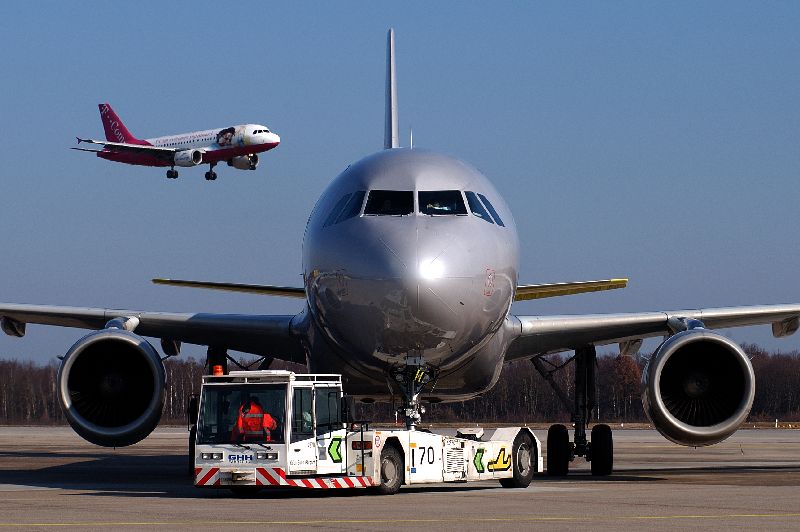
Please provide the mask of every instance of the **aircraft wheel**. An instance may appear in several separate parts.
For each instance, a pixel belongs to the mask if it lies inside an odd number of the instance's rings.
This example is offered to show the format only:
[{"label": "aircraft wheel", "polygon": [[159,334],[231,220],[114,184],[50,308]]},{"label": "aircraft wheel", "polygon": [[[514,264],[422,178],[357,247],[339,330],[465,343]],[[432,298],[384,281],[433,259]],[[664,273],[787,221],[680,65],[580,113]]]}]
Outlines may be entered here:
[{"label": "aircraft wheel", "polygon": [[612,432],[609,426],[604,424],[599,424],[592,427],[590,444],[591,456],[591,473],[595,476],[606,476],[611,474],[613,470],[613,439]]},{"label": "aircraft wheel", "polygon": [[550,476],[567,476],[572,451],[567,428],[562,424],[555,424],[548,429],[547,446],[547,474]]},{"label": "aircraft wheel", "polygon": [[168,170],[166,174],[168,179],[176,179],[178,176],[178,171],[174,170]]},{"label": "aircraft wheel", "polygon": [[217,175],[215,172],[211,171],[205,173],[205,179],[211,181],[216,180],[217,176]]},{"label": "aircraft wheel", "polygon": [[514,441],[512,449],[513,469],[513,478],[508,478],[500,479],[500,483],[503,487],[510,488],[527,488],[530,484],[532,480],[534,471],[534,456],[533,443],[530,435],[521,430]]},{"label": "aircraft wheel", "polygon": [[378,493],[384,495],[389,495],[397,493],[402,485],[404,476],[403,461],[399,451],[393,445],[386,445],[382,451],[380,461],[380,484],[377,488]]}]

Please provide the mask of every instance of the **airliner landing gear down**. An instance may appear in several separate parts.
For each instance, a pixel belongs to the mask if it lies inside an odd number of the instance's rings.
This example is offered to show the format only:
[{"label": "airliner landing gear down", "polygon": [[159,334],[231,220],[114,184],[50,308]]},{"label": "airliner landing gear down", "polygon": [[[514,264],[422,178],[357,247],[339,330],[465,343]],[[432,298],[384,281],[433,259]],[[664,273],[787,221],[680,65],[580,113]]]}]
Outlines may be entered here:
[{"label": "airliner landing gear down", "polygon": [[404,399],[403,406],[399,411],[405,418],[406,426],[408,430],[414,430],[416,425],[421,419],[421,415],[425,413],[425,408],[419,403],[419,397],[425,386],[433,380],[435,380],[435,370],[426,365],[423,357],[408,356],[404,367],[398,367],[392,372],[392,376],[396,381],[402,385]]},{"label": "airliner landing gear down", "polygon": [[178,176],[178,171],[174,169],[174,167],[169,170],[168,169],[165,176],[169,179],[176,179]]},{"label": "airliner landing gear down", "polygon": [[552,378],[552,373],[564,367],[562,366],[549,370],[541,358],[531,359],[539,372],[550,384],[567,409],[571,412],[574,426],[574,441],[570,442],[567,427],[560,424],[553,425],[548,429],[547,448],[547,471],[549,476],[564,476],[568,474],[569,463],[579,456],[583,456],[590,462],[592,475],[599,476],[611,475],[613,468],[613,439],[610,427],[604,424],[595,425],[591,431],[591,442],[587,437],[587,425],[595,406],[594,399],[596,395],[596,351],[594,346],[587,346],[576,350],[574,359],[575,363],[575,388],[574,401],[570,401],[568,397]]},{"label": "airliner landing gear down", "polygon": [[216,165],[216,163],[210,163],[210,167],[209,171],[205,173],[205,179],[210,181],[215,180],[216,180],[217,176],[217,175],[213,170],[213,169]]}]

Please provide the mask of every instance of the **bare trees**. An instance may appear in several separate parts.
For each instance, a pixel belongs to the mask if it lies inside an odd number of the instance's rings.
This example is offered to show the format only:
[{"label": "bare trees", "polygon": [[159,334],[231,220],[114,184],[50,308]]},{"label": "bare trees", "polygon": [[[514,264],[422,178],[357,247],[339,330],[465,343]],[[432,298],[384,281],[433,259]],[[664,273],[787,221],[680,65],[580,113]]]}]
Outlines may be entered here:
[{"label": "bare trees", "polygon": [[[481,397],[470,401],[429,405],[425,420],[431,422],[570,422],[569,412],[528,360],[521,360],[506,365],[496,386]],[[45,424],[66,422],[55,394],[58,367],[55,361],[43,366],[16,360],[0,360],[0,424]],[[751,357],[756,376],[756,395],[750,418],[754,421],[779,419],[800,420],[800,352],[769,353],[755,345],[743,345],[745,352]],[[613,354],[598,356],[597,377],[596,417],[604,421],[623,422],[646,421],[641,404],[641,372],[645,361]],[[188,396],[199,393],[203,365],[198,361],[190,358],[172,358],[165,361],[167,384],[162,423],[184,423]],[[573,366],[566,355],[554,355],[547,358],[549,368],[564,367],[552,375],[569,396],[573,390]],[[387,421],[395,419],[392,405],[357,405],[356,415],[368,419]],[[275,361],[273,367],[287,367]],[[302,371],[299,366],[293,365],[290,369]]]},{"label": "bare trees", "polygon": [[36,365],[31,362],[8,361],[0,360],[0,423],[6,424],[61,423],[65,420],[61,409],[57,402],[56,387],[56,376],[58,368],[55,362],[42,366]]}]

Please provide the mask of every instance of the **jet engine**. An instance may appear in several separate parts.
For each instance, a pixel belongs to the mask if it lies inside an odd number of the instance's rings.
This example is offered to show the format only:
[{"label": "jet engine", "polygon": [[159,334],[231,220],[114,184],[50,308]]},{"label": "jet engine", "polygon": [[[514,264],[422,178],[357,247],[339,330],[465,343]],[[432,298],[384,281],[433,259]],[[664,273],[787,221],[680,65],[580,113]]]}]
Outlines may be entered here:
[{"label": "jet engine", "polygon": [[737,344],[725,337],[702,328],[695,328],[677,333],[661,344],[642,374],[644,410],[658,431],[666,438],[676,443],[689,446],[702,446],[715,444],[729,437],[746,419],[753,403],[755,391],[755,378],[752,366],[748,357]]},{"label": "jet engine", "polygon": [[250,155],[242,156],[231,158],[233,159],[228,160],[228,165],[240,170],[255,170],[257,167],[259,162],[259,158],[257,154]]},{"label": "jet engine", "polygon": [[184,150],[175,153],[174,158],[174,165],[182,167],[192,167],[201,164],[203,156],[203,152],[199,150]]},{"label": "jet engine", "polygon": [[70,425],[83,438],[95,444],[110,447],[126,446],[140,441],[153,431],[161,417],[165,391],[165,371],[158,353],[146,340],[126,330],[109,328],[86,335],[73,345],[64,357],[58,373],[58,397]]}]

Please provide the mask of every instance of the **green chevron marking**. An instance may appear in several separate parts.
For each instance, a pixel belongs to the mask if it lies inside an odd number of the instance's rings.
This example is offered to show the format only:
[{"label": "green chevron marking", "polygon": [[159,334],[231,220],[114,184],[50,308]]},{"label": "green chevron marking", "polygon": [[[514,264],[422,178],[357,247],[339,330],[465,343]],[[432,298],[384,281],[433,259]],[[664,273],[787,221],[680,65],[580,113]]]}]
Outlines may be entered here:
[{"label": "green chevron marking", "polygon": [[484,466],[482,462],[483,455],[485,451],[483,448],[479,448],[476,452],[475,458],[474,458],[473,462],[478,473],[484,473]]},{"label": "green chevron marking", "polygon": [[333,437],[328,447],[328,453],[334,463],[342,463],[341,449],[341,445],[342,437]]}]

